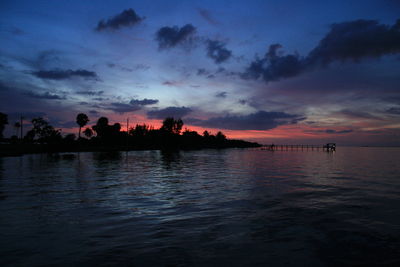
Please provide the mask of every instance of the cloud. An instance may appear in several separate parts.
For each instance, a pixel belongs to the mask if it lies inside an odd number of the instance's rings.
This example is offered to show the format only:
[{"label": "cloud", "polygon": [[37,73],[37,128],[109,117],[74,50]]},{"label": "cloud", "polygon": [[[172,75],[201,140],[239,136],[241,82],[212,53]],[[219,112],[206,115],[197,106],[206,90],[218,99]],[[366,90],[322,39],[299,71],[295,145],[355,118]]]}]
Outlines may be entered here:
[{"label": "cloud", "polygon": [[218,92],[215,96],[215,97],[220,98],[226,98],[227,96],[227,92]]},{"label": "cloud", "polygon": [[213,18],[210,11],[206,9],[201,8],[197,8],[197,10],[201,17],[206,20],[209,24],[214,25],[214,26],[219,24],[219,22]]},{"label": "cloud", "polygon": [[391,114],[398,115],[400,115],[400,107],[393,107],[388,109],[384,112]]},{"label": "cloud", "polygon": [[95,72],[82,69],[74,70],[68,69],[70,70],[60,70],[56,70],[44,71],[44,70],[32,72],[31,74],[39,78],[43,79],[60,80],[69,79],[75,76],[80,77],[87,79],[93,79],[97,80],[98,78],[97,74]]},{"label": "cloud", "polygon": [[32,98],[42,99],[55,100],[59,100],[66,99],[66,97],[55,94],[49,93],[51,92],[46,92],[41,94],[30,91],[27,91],[23,93],[23,94]]},{"label": "cloud", "polygon": [[14,112],[7,114],[12,118],[18,118],[18,120],[21,116],[26,120],[28,120],[34,118],[41,117],[45,117],[47,114],[43,112],[35,112],[27,111],[24,111],[20,112]]},{"label": "cloud", "polygon": [[232,51],[229,50],[225,48],[225,43],[221,42],[217,40],[210,40],[210,39],[206,41],[207,48],[206,46],[207,54],[207,56],[212,59],[213,59],[216,64],[219,64],[228,60],[232,55]]},{"label": "cloud", "polygon": [[298,75],[305,70],[305,66],[303,60],[299,56],[295,54],[285,55],[278,53],[278,49],[282,47],[280,44],[274,44],[269,46],[269,50],[263,58],[256,58],[241,76],[242,78],[247,79],[259,79],[261,76],[265,82],[276,81],[285,78],[293,77]]},{"label": "cloud", "polygon": [[7,91],[12,89],[12,88],[0,81],[0,91]]},{"label": "cloud", "polygon": [[210,72],[203,68],[199,68],[197,71],[197,75],[200,76],[205,75],[209,75],[210,73]]},{"label": "cloud", "polygon": [[139,17],[135,11],[131,8],[123,11],[119,14],[105,21],[104,19],[100,21],[99,22],[96,28],[97,31],[102,31],[108,29],[116,30],[123,27],[131,27],[139,23],[145,19],[144,17]]},{"label": "cloud", "polygon": [[314,65],[318,64],[327,65],[334,61],[344,61],[349,60],[358,61],[366,57],[378,58],[387,54],[394,54],[400,52],[400,20],[392,26],[380,24],[375,20],[356,20],[354,21],[332,24],[329,32],[309,54],[307,59],[308,63]]},{"label": "cloud", "polygon": [[107,99],[109,98],[97,97],[96,98],[92,98],[92,100],[99,101],[109,100]]},{"label": "cloud", "polygon": [[116,102],[109,104],[111,105],[105,108],[121,114],[128,112],[132,112],[137,111],[143,108],[143,106],[150,105],[152,105],[158,103],[159,101],[155,99],[146,99],[146,98],[141,100],[137,99],[133,99],[128,103],[122,103]]},{"label": "cloud", "polygon": [[98,111],[94,110],[90,110],[89,113],[94,115],[98,115],[100,113]]},{"label": "cloud", "polygon": [[330,30],[314,49],[305,57],[301,57],[297,54],[290,54],[286,55],[278,50],[283,47],[279,44],[273,44],[262,58],[256,58],[246,69],[240,76],[244,79],[257,79],[262,78],[265,82],[276,81],[296,76],[315,69],[328,66],[331,62],[344,62],[349,60],[357,62],[364,58],[378,58],[385,55],[395,54],[400,53],[400,19],[392,26],[380,24],[375,20],[357,20],[353,21],[332,24]]},{"label": "cloud", "polygon": [[111,103],[109,107],[105,108],[111,110],[117,113],[122,114],[128,112],[132,112],[137,111],[141,109],[141,106],[139,105],[134,105],[123,103],[113,102],[115,103]]},{"label": "cloud", "polygon": [[131,68],[120,65],[113,63],[107,63],[106,65],[110,68],[117,68],[123,71],[129,72],[133,72],[134,70],[139,71],[146,71],[150,69],[150,66],[149,66],[145,64],[137,64],[135,65]]},{"label": "cloud", "polygon": [[216,117],[210,118],[206,120],[192,119],[187,119],[187,123],[192,125],[215,128],[223,129],[236,130],[269,130],[277,127],[281,125],[291,124],[295,124],[300,121],[306,119],[298,115],[294,115],[283,112],[275,112],[260,111],[247,115],[229,115],[221,117]]},{"label": "cloud", "polygon": [[103,94],[105,92],[103,91],[93,91],[87,90],[85,91],[80,91],[76,92],[76,94],[83,95],[95,96],[99,96]]},{"label": "cloud", "polygon": [[181,82],[177,81],[172,80],[168,81],[165,81],[161,84],[168,86],[177,86],[181,85]]},{"label": "cloud", "polygon": [[[339,130],[330,129],[327,129],[323,130],[308,130],[304,132],[309,133],[316,133],[333,134],[345,134],[354,132],[355,131],[351,129]],[[313,123],[315,123],[314,121]]]},{"label": "cloud", "polygon": [[155,104],[159,102],[159,100],[155,99],[148,99],[146,98],[141,100],[137,99],[132,99],[130,102],[131,105],[151,105]]},{"label": "cloud", "polygon": [[352,129],[344,130],[338,130],[340,131],[331,129],[327,129],[324,131],[323,132],[330,134],[344,134],[353,132],[353,130]]},{"label": "cloud", "polygon": [[177,26],[170,27],[166,26],[159,29],[156,34],[156,39],[158,42],[160,50],[161,49],[173,48],[174,47],[181,44],[188,42],[189,42],[193,39],[191,37],[195,34],[196,30],[196,28],[190,24],[187,24],[180,28]]},{"label": "cloud", "polygon": [[72,128],[77,127],[77,125],[76,121],[64,121],[61,119],[54,117],[53,118],[49,118],[49,123],[56,128]]},{"label": "cloud", "polygon": [[13,26],[9,26],[9,27],[2,29],[2,31],[15,35],[22,35],[26,33],[21,29],[17,27]]},{"label": "cloud", "polygon": [[187,107],[181,106],[183,107],[169,107],[162,109],[154,110],[147,112],[147,117],[150,119],[164,119],[167,117],[181,118],[192,112],[192,109]]},{"label": "cloud", "polygon": [[204,76],[209,79],[212,79],[216,77],[217,76],[222,76],[220,75],[227,76],[231,76],[229,77],[236,76],[240,75],[240,73],[229,71],[228,71],[224,68],[220,67],[214,71],[210,71],[203,68],[201,68],[197,69],[196,75],[199,76]]},{"label": "cloud", "polygon": [[348,109],[344,109],[339,112],[338,113],[352,119],[356,118],[357,119],[376,119],[380,120],[381,119],[367,112],[361,111],[352,110]]}]

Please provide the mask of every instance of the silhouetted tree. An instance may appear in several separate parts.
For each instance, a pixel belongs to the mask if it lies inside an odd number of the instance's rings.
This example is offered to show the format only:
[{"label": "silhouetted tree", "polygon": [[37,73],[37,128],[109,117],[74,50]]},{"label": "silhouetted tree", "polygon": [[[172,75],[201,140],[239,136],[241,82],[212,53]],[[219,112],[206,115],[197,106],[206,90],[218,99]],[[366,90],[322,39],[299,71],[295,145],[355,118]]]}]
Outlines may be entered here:
[{"label": "silhouetted tree", "polygon": [[129,134],[133,136],[142,137],[146,135],[147,135],[150,130],[150,128],[149,126],[145,124],[141,125],[138,124],[134,127],[136,128],[132,128],[129,130]]},{"label": "silhouetted tree", "polygon": [[73,143],[74,140],[75,142],[76,136],[76,135],[72,133],[69,134],[68,134],[64,137],[64,141],[66,141],[68,143]]},{"label": "silhouetted tree", "polygon": [[76,121],[79,126],[79,132],[78,137],[80,140],[81,136],[81,128],[85,126],[89,121],[89,119],[87,115],[83,113],[79,113],[76,118]]},{"label": "silhouetted tree", "polygon": [[121,124],[119,123],[114,123],[113,125],[109,125],[108,122],[108,118],[104,117],[100,117],[102,118],[99,118],[96,124],[92,128],[96,133],[98,138],[106,143],[111,143],[115,144],[121,142],[121,134],[120,132],[121,128]]},{"label": "silhouetted tree", "polygon": [[182,128],[184,124],[182,120],[180,119],[176,120],[172,117],[167,117],[169,118],[164,119],[162,127],[161,126],[160,130],[170,133],[175,134],[180,134]]},{"label": "silhouetted tree", "polygon": [[192,131],[188,129],[186,129],[182,134],[183,136],[188,137],[193,137],[197,138],[202,136],[200,135],[195,131]]},{"label": "silhouetted tree", "polygon": [[8,115],[4,113],[1,113],[0,111],[0,139],[4,138],[3,137],[3,132],[5,128],[5,125],[9,124],[8,123]]},{"label": "silhouetted tree", "polygon": [[87,138],[91,138],[93,136],[93,132],[90,128],[86,128],[83,132],[84,134]]},{"label": "silhouetted tree", "polygon": [[120,132],[121,128],[121,124],[119,123],[114,123],[114,125],[112,127],[112,132],[117,133],[115,132]]},{"label": "silhouetted tree", "polygon": [[24,140],[28,142],[33,142],[33,141],[35,137],[35,131],[32,129],[28,131],[24,137]]},{"label": "silhouetted tree", "polygon": [[97,122],[92,128],[96,133],[97,136],[101,138],[107,135],[108,128],[109,126],[108,121],[109,123],[108,118],[104,117],[100,117]]},{"label": "silhouetted tree", "polygon": [[[85,136],[92,140],[80,139],[78,143],[75,134],[68,134],[63,138],[61,135],[61,130],[56,129],[41,117],[32,119],[33,128],[27,132],[24,138],[24,142],[32,142],[36,141],[40,143],[55,144],[61,144],[54,146],[55,145],[31,146],[36,151],[62,151],[87,149],[91,147],[97,150],[100,149],[115,150],[124,149],[160,149],[166,151],[175,151],[181,149],[220,148],[237,147],[256,147],[260,144],[237,140],[229,140],[221,131],[214,135],[205,130],[202,135],[186,128],[182,134],[182,130],[184,123],[180,118],[176,120],[172,117],[166,118],[159,129],[155,129],[151,126],[145,124],[141,125],[137,124],[135,127],[130,129],[129,133],[121,132],[121,123],[115,123],[110,126],[108,118],[100,117],[92,128],[86,128],[83,132]],[[76,116],[76,121],[79,126],[79,139],[83,127],[86,125],[89,119],[85,114],[81,113]],[[8,122],[6,114],[0,113],[0,131],[1,137],[5,126]],[[18,139],[15,134],[10,140],[11,144],[18,144]],[[20,122],[16,122],[13,126],[17,129],[21,127]],[[95,130],[97,136],[92,138]]]},{"label": "silhouetted tree", "polygon": [[220,141],[225,141],[226,140],[226,136],[220,131],[219,131],[216,136],[217,141],[222,142]]},{"label": "silhouetted tree", "polygon": [[40,118],[35,118],[31,120],[33,127],[34,128],[30,131],[30,135],[34,135],[33,136],[32,140],[36,135],[38,137],[38,141],[44,143],[54,143],[61,140],[62,138],[60,131],[61,130],[57,130],[46,121],[42,118],[38,117]]}]

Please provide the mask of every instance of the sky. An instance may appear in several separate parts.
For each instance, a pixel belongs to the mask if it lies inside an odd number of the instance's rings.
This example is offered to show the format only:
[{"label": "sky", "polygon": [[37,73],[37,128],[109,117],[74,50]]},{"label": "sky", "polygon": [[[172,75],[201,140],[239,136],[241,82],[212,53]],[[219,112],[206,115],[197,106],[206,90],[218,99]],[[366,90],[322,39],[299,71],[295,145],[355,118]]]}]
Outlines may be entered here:
[{"label": "sky", "polygon": [[43,117],[64,133],[77,132],[76,115],[82,112],[90,116],[89,126],[94,125],[99,117],[107,116],[111,123],[118,122],[125,126],[128,117],[131,125],[145,123],[159,127],[164,117],[182,118],[187,128],[201,132],[207,129],[214,133],[221,130],[230,138],[238,138],[268,144],[318,144],[333,142],[343,145],[400,145],[400,2],[396,0],[302,1],[275,0],[243,1],[179,1],[175,0],[155,1],[39,1],[1,0],[0,7],[0,111],[9,115],[10,126],[5,134],[12,135],[15,131],[12,126],[20,116],[24,116],[27,129],[33,117]]}]

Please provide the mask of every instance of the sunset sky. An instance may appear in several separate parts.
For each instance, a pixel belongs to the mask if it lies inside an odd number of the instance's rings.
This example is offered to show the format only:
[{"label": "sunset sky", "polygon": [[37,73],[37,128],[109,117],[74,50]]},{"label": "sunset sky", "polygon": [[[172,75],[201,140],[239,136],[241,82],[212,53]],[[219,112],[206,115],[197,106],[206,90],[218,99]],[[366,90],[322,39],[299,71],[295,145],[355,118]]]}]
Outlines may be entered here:
[{"label": "sunset sky", "polygon": [[[76,130],[75,116],[82,111],[89,116],[92,126],[101,115],[124,125],[128,117],[131,124],[148,123],[157,126],[167,116],[181,117],[187,128],[201,132],[206,128],[214,133],[221,130],[230,138],[239,138],[266,143],[304,143],[315,144],[330,142],[346,145],[400,145],[400,0],[350,1],[173,1],[15,1],[1,0],[0,8],[0,112],[8,114],[11,126],[22,114],[27,122],[34,117],[43,116],[64,133]],[[10,125],[6,133],[14,134]]]}]

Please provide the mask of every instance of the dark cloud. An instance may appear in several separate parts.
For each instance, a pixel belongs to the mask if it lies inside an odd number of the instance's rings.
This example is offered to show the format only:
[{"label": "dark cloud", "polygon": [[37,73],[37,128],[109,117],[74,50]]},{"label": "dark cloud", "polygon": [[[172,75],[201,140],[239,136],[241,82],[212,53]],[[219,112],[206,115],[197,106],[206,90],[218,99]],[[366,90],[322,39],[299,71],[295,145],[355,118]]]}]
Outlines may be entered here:
[{"label": "dark cloud", "polygon": [[177,86],[181,83],[180,82],[171,80],[172,81],[165,81],[161,84],[168,86]]},{"label": "dark cloud", "polygon": [[183,107],[169,107],[162,109],[154,110],[147,112],[147,117],[150,119],[164,119],[167,117],[181,118],[192,112],[192,109],[187,107],[181,106]]},{"label": "dark cloud", "polygon": [[242,75],[242,78],[247,79],[258,79],[261,77],[267,82],[280,80],[280,79],[292,77],[297,75],[304,71],[305,68],[303,60],[296,54],[286,55],[282,55],[282,53],[278,53],[278,49],[282,48],[280,44],[274,44],[269,47],[267,54],[262,58],[256,58],[250,65]]},{"label": "dark cloud", "polygon": [[190,24],[187,24],[180,28],[177,26],[170,27],[166,26],[159,29],[156,34],[156,39],[158,42],[160,50],[161,49],[165,49],[174,47],[180,44],[182,44],[188,42],[192,40],[192,36],[196,33],[196,28]]},{"label": "dark cloud", "polygon": [[53,117],[54,118],[49,118],[49,123],[56,128],[73,128],[77,127],[77,125],[76,121],[64,121],[61,119]]},{"label": "dark cloud", "polygon": [[329,32],[309,54],[306,63],[314,65],[319,64],[326,65],[334,61],[344,61],[349,60],[358,61],[366,57],[378,58],[387,54],[395,54],[400,52],[400,20],[392,26],[381,24],[375,20],[358,20],[354,21],[332,24]]},{"label": "dark cloud", "polygon": [[210,40],[210,39],[206,41],[207,56],[212,59],[213,59],[215,63],[219,64],[228,60],[232,55],[232,51],[231,51],[227,49],[226,50],[225,43],[215,40]]},{"label": "dark cloud", "polygon": [[240,76],[245,79],[257,79],[262,78],[265,82],[276,81],[296,76],[307,71],[326,66],[335,61],[342,62],[349,60],[357,62],[364,58],[378,58],[384,55],[395,54],[400,53],[400,20],[392,26],[381,24],[374,20],[355,20],[357,21],[344,22],[331,25],[331,29],[313,50],[305,57],[301,57],[296,54],[290,54],[286,55],[282,52],[278,51],[282,46],[279,44],[272,44],[263,58],[256,58]]},{"label": "dark cloud", "polygon": [[0,91],[6,91],[12,89],[12,88],[5,84],[0,81]]},{"label": "dark cloud", "polygon": [[110,68],[117,68],[123,71],[132,72],[135,70],[138,71],[146,71],[150,69],[150,66],[149,66],[145,64],[137,64],[130,68],[113,63],[107,63],[106,65]]},{"label": "dark cloud", "polygon": [[215,96],[215,97],[220,98],[226,98],[227,96],[227,92],[218,92]]},{"label": "dark cloud", "polygon": [[128,103],[122,103],[116,102],[109,104],[111,105],[105,108],[121,114],[128,112],[132,112],[137,111],[143,108],[143,106],[150,105],[152,105],[158,103],[159,101],[155,99],[146,99],[146,98],[141,100],[137,99],[133,99]]},{"label": "dark cloud", "polygon": [[209,75],[210,73],[210,72],[203,68],[201,68],[197,70],[197,75],[200,76],[205,75]]},{"label": "dark cloud", "polygon": [[32,91],[27,91],[23,93],[23,94],[32,98],[42,99],[55,100],[59,100],[66,99],[66,97],[65,96],[61,96],[57,94],[55,94],[48,92],[40,93],[36,93]]},{"label": "dark cloud", "polygon": [[103,94],[105,92],[103,91],[93,91],[87,90],[85,91],[80,91],[76,92],[76,94],[83,95],[95,96],[99,96]]},{"label": "dark cloud", "polygon": [[75,77],[81,77],[87,79],[93,79],[97,80],[98,78],[97,74],[95,72],[82,69],[74,70],[60,70],[56,70],[44,71],[44,70],[32,72],[31,74],[39,78],[46,79],[56,80],[60,80],[69,79]]},{"label": "dark cloud", "polygon": [[323,132],[330,134],[344,134],[353,132],[354,131],[350,129],[346,130],[339,130],[327,129],[324,131]]},{"label": "dark cloud", "polygon": [[232,78],[236,76],[240,75],[240,73],[229,71],[228,71],[224,68],[220,67],[214,71],[210,71],[203,68],[201,68],[197,69],[196,75],[199,76],[204,76],[209,79],[213,79],[217,76],[225,75],[223,76],[229,76]]},{"label": "dark cloud", "polygon": [[89,113],[94,115],[98,115],[100,113],[98,111],[94,110],[90,110]]},{"label": "dark cloud", "polygon": [[151,69],[149,68],[151,67],[145,64],[136,64],[134,67],[135,70],[139,70],[144,71]]},{"label": "dark cloud", "polygon": [[21,29],[17,27],[13,26],[10,26],[10,27],[2,29],[2,31],[15,35],[22,35],[26,33]]},{"label": "dark cloud", "polygon": [[397,115],[400,115],[400,107],[393,107],[388,109],[387,108],[386,113]]},{"label": "dark cloud", "polygon": [[197,9],[197,10],[201,17],[206,20],[206,21],[212,25],[214,25],[214,26],[219,24],[218,21],[213,18],[210,11],[206,9],[200,8]]},{"label": "dark cloud", "polygon": [[306,119],[298,115],[294,115],[283,112],[275,112],[259,111],[253,114],[245,115],[229,115],[222,117],[215,117],[207,119],[208,120],[190,119],[186,120],[189,124],[206,127],[225,129],[234,130],[269,130],[277,127],[281,125],[291,124],[295,124],[299,121]]},{"label": "dark cloud", "polygon": [[386,97],[386,96],[381,98],[381,100],[386,101],[384,102],[392,103],[400,105],[400,95],[393,95]]},{"label": "dark cloud", "polygon": [[43,112],[37,112],[23,111],[21,112],[14,112],[7,114],[12,118],[18,118],[18,120],[21,116],[26,120],[28,120],[34,118],[41,117],[45,117],[47,114]]},{"label": "dark cloud", "polygon": [[147,105],[151,105],[155,104],[159,102],[159,100],[155,99],[148,99],[146,98],[141,100],[137,99],[132,99],[130,102],[131,105],[143,105],[141,106]]},{"label": "dark cloud", "polygon": [[124,103],[120,103],[116,102],[115,103],[111,103],[109,107],[106,108],[110,110],[111,110],[117,113],[122,114],[128,112],[132,112],[140,110],[142,107],[139,105],[133,105]]},{"label": "dark cloud", "polygon": [[139,17],[135,11],[132,8],[125,10],[119,14],[107,20],[100,20],[96,28],[97,31],[102,31],[108,29],[116,30],[122,27],[130,27],[135,25],[139,23],[145,19],[144,17]]},{"label": "dark cloud", "polygon": [[[323,130],[308,130],[303,132],[309,133],[316,134],[314,133],[333,134],[345,134],[354,132],[354,130],[350,129],[342,130],[327,129]],[[315,124],[315,122],[307,122],[307,124]]]},{"label": "dark cloud", "polygon": [[348,109],[344,109],[340,111],[339,114],[344,115],[349,118],[355,119],[353,118],[360,119],[381,119],[367,112],[361,111],[352,110]]}]

